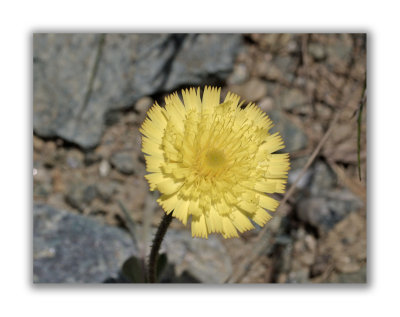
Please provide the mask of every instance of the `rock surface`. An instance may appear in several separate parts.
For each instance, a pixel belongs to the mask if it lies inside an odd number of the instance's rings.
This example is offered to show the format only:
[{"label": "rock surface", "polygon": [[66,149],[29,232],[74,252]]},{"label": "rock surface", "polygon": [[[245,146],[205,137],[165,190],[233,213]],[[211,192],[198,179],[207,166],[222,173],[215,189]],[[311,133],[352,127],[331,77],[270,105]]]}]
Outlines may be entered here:
[{"label": "rock surface", "polygon": [[170,91],[182,85],[193,85],[208,84],[225,79],[232,69],[236,54],[241,44],[241,36],[232,34],[48,34],[35,34],[33,41],[34,74],[33,83],[34,114],[33,125],[35,133],[42,137],[59,137],[78,145],[84,149],[90,149],[98,145],[104,129],[104,118],[107,112],[131,107],[141,97],[164,91]]},{"label": "rock surface", "polygon": [[[118,228],[102,224],[94,220],[81,215],[74,214],[42,204],[35,204],[33,209],[34,213],[33,262],[34,283],[100,283],[110,278],[117,278],[120,273],[121,266],[128,257],[139,254],[127,233]],[[232,265],[226,250],[217,237],[213,236],[207,240],[201,239],[193,239],[189,230],[180,231],[170,228],[162,245],[162,252],[166,251],[170,263],[174,266],[176,275],[180,276],[186,272],[200,281],[206,283],[222,283],[232,271]]]},{"label": "rock surface", "polygon": [[165,237],[165,248],[170,259],[176,266],[177,275],[179,275],[186,270],[194,277],[204,283],[223,283],[232,272],[232,264],[229,255],[219,239],[213,235],[206,239],[192,238],[190,230],[178,231],[170,229]]},{"label": "rock surface", "polygon": [[336,178],[334,174],[325,163],[318,161],[313,165],[312,173],[313,173],[311,183],[305,193],[299,200],[296,211],[299,218],[317,228],[320,233],[323,234],[329,231],[338,223],[352,212],[358,211],[363,205],[362,201],[347,189],[339,189],[335,187],[336,183]]},{"label": "rock surface", "polygon": [[35,283],[101,283],[108,277],[117,275],[121,265],[130,255],[136,252],[129,235],[117,228],[105,225],[86,217],[59,210],[47,205],[35,204],[33,208],[33,221],[34,225],[33,234],[33,279]]},{"label": "rock surface", "polygon": [[137,163],[138,165],[137,159],[131,151],[121,151],[113,154],[110,159],[111,164],[119,171],[124,174],[133,174],[137,168]]},{"label": "rock surface", "polygon": [[261,80],[257,79],[253,79],[241,85],[232,85],[231,88],[232,92],[236,93],[238,95],[244,100],[246,100],[246,104],[249,102],[254,102],[259,100],[264,96],[266,95],[267,91],[267,85]]},{"label": "rock surface", "polygon": [[278,110],[273,110],[268,113],[271,119],[274,123],[274,126],[271,131],[273,132],[279,132],[283,139],[285,144],[284,152],[291,152],[298,151],[305,148],[307,144],[308,140],[306,134],[289,119],[287,115],[285,115],[282,111]]}]

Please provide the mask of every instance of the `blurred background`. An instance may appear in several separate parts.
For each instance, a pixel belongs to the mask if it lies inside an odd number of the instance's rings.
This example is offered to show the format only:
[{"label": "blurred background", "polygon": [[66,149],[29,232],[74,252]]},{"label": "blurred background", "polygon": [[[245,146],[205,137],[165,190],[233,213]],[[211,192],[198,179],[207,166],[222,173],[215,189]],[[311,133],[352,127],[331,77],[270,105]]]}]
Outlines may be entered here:
[{"label": "blurred background", "polygon": [[129,282],[126,271],[121,268],[132,255],[141,260],[147,256],[154,231],[164,214],[156,202],[157,193],[150,193],[146,182],[139,128],[150,106],[157,100],[162,106],[165,94],[191,86],[217,85],[221,87],[223,96],[229,91],[239,94],[243,99],[257,103],[275,122],[274,130],[281,133],[292,159],[285,201],[260,237],[261,228],[245,233],[240,239],[226,239],[212,234],[208,240],[191,238],[190,226],[186,227],[174,219],[161,247],[168,260],[161,278],[162,282],[239,283],[361,283],[366,282],[366,52],[366,34],[34,34],[33,39],[33,279],[34,283],[105,282]]}]

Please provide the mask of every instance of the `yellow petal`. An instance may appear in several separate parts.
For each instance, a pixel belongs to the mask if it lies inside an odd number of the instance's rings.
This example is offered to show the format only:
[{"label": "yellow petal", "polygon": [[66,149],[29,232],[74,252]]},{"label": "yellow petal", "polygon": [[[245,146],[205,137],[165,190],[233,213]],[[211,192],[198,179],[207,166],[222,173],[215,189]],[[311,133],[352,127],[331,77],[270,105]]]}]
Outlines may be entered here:
[{"label": "yellow petal", "polygon": [[170,178],[167,178],[167,179],[157,184],[157,187],[160,192],[164,194],[168,195],[172,194],[176,192],[181,188],[182,184],[182,182],[178,182]]},{"label": "yellow petal", "polygon": [[196,93],[196,90],[194,88],[190,88],[190,90],[183,90],[182,93],[183,98],[185,106],[186,107],[189,109],[199,111],[200,113],[202,105],[200,96],[200,92],[199,89]]},{"label": "yellow petal", "polygon": [[239,208],[249,213],[254,213],[256,211],[257,205],[254,204],[245,200],[240,200],[237,205]]},{"label": "yellow petal", "polygon": [[271,211],[275,211],[279,204],[279,202],[274,199],[273,198],[263,194],[260,194],[259,197],[259,205],[263,208],[267,209]]},{"label": "yellow petal", "polygon": [[254,221],[256,223],[261,226],[264,226],[268,221],[272,219],[272,216],[262,208],[258,208],[255,214],[252,218]]},{"label": "yellow petal", "polygon": [[215,232],[222,233],[223,231],[223,223],[222,218],[215,207],[212,204],[209,211],[206,215],[206,222],[208,230],[209,233],[213,233]]},{"label": "yellow petal", "polygon": [[249,230],[254,229],[254,226],[246,216],[238,210],[235,210],[231,215],[231,219],[233,224],[239,231],[240,232],[248,231]]},{"label": "yellow petal", "polygon": [[259,151],[268,153],[272,153],[279,150],[284,148],[285,147],[281,136],[280,136],[278,132],[268,136],[263,144],[260,146]]},{"label": "yellow petal", "polygon": [[267,193],[272,193],[276,192],[277,184],[274,180],[268,179],[264,180],[262,180],[256,183],[254,188],[259,191]]},{"label": "yellow petal", "polygon": [[224,238],[240,237],[239,236],[234,225],[233,225],[231,220],[227,217],[223,217],[223,234]]},{"label": "yellow petal", "polygon": [[165,130],[160,128],[160,126],[158,126],[152,121],[147,118],[143,123],[140,129],[139,130],[143,135],[149,138],[154,142],[158,144],[161,144],[161,140],[164,134]]},{"label": "yellow petal", "polygon": [[176,206],[178,201],[178,196],[175,194],[171,194],[173,195],[162,195],[157,201],[161,206],[168,215],[173,210],[177,207]]},{"label": "yellow petal", "polygon": [[164,160],[153,156],[145,155],[144,158],[145,158],[146,166],[146,170],[149,172],[156,172],[160,173],[161,171],[161,167],[164,163]]},{"label": "yellow petal", "polygon": [[161,108],[156,102],[155,105],[148,110],[147,115],[149,119],[150,117],[151,121],[153,121],[155,125],[161,127],[159,128],[163,128],[166,126],[167,122],[167,121],[163,113],[163,108]]},{"label": "yellow petal", "polygon": [[158,184],[168,179],[161,173],[152,173],[144,176],[148,181],[150,186],[151,191],[156,189]]},{"label": "yellow petal", "polygon": [[212,113],[215,107],[219,105],[220,101],[220,94],[221,88],[205,87],[203,95],[202,106],[202,111]]},{"label": "yellow petal", "polygon": [[192,231],[192,237],[197,237],[208,238],[207,227],[204,214],[200,214],[202,215],[199,217],[192,217],[192,221],[191,225]]},{"label": "yellow petal", "polygon": [[153,142],[148,138],[147,137],[143,137],[142,140],[142,152],[146,154],[157,156],[157,157],[162,158],[164,153],[163,149],[161,145]]},{"label": "yellow petal", "polygon": [[175,209],[173,213],[173,216],[179,219],[185,225],[187,224],[188,212],[189,205],[190,201],[186,200],[179,199],[176,205]]},{"label": "yellow petal", "polygon": [[189,206],[188,212],[195,217],[200,217],[203,213],[202,209],[199,206],[199,201],[197,200],[191,200]]}]

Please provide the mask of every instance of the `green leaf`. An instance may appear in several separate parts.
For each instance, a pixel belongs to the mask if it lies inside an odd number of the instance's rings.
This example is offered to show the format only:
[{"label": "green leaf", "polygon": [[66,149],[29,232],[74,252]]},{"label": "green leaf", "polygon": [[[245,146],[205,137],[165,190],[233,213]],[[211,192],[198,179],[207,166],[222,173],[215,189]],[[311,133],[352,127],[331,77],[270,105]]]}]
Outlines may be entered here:
[{"label": "green leaf", "polygon": [[122,275],[128,280],[133,283],[145,283],[146,281],[146,271],[143,262],[135,256],[131,256],[131,257],[127,259],[124,263],[122,267]]}]

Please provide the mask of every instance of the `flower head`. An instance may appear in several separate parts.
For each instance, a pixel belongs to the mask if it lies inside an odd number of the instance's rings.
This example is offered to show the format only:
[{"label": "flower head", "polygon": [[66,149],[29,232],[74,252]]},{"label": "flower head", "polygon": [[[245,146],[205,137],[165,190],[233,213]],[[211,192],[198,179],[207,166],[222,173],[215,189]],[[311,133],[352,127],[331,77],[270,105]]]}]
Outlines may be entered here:
[{"label": "flower head", "polygon": [[285,147],[278,133],[271,134],[269,130],[273,125],[270,119],[255,105],[251,103],[242,109],[239,96],[228,93],[223,103],[220,103],[220,89],[206,87],[201,98],[199,89],[182,90],[183,102],[176,93],[165,97],[165,107],[160,107],[157,103],[149,110],[140,130],[143,135],[142,150],[145,154],[146,168],[149,173],[145,176],[150,185],[150,190],[158,190],[161,194],[158,202],[167,214],[171,213],[186,225],[190,215],[192,236],[207,238],[209,233],[221,233],[225,238],[238,237],[238,232],[243,232],[254,228],[252,221],[263,227],[272,217],[268,211],[275,211],[279,203],[267,194],[284,192],[289,168],[289,154],[272,154]]}]

